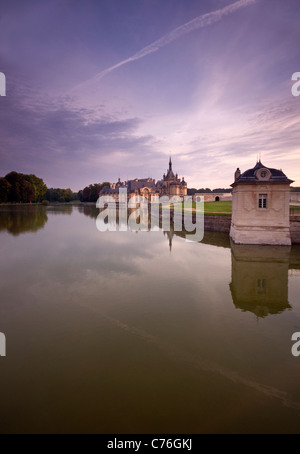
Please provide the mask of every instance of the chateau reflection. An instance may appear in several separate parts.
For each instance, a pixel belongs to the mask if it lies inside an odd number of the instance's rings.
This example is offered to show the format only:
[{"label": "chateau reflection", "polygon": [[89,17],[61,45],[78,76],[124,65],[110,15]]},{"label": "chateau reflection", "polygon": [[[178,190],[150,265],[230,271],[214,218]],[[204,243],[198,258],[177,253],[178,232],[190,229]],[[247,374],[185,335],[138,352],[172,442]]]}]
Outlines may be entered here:
[{"label": "chateau reflection", "polygon": [[[105,223],[110,225],[107,225],[107,229],[116,230],[132,230],[139,234],[139,231],[150,232],[155,227],[158,229],[162,230],[168,241],[170,252],[172,251],[173,238],[176,236],[185,239],[187,235],[191,235],[194,231],[188,232],[183,225],[174,224],[174,220],[170,220],[170,224],[168,229],[164,229],[164,227],[161,216],[157,218],[156,217],[152,218],[149,212],[141,210],[139,215],[136,220],[136,228],[132,229],[129,221],[129,217],[134,215],[135,209],[128,209],[127,214],[127,221],[119,218],[119,211],[117,210],[115,215],[113,209],[106,208],[106,213],[107,217]],[[230,239],[228,234],[220,232],[209,231],[205,231],[201,243],[226,248],[230,248]],[[79,206],[78,210],[86,216],[96,219],[102,210],[100,210],[94,206],[87,206]]]},{"label": "chateau reflection", "polygon": [[163,231],[164,236],[168,236],[167,237],[169,241],[169,249],[171,254],[172,248],[172,244],[173,238],[175,234],[174,228],[171,224],[170,228],[171,229],[167,231]]},{"label": "chateau reflection", "polygon": [[288,301],[288,272],[290,264],[290,258],[291,248],[288,246],[276,246],[240,245],[231,243],[231,263],[232,279],[230,285],[230,289],[235,307],[244,311],[249,311],[253,313],[258,317],[265,317],[271,314],[278,314],[291,307]]}]

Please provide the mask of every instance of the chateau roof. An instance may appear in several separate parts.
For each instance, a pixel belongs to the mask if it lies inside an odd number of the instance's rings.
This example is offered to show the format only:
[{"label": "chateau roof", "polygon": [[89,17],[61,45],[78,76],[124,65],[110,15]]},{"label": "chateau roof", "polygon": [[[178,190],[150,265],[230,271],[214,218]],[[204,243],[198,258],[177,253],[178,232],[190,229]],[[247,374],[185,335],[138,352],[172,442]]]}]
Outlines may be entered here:
[{"label": "chateau roof", "polygon": [[172,170],[168,170],[167,173],[166,179],[174,179],[175,177],[175,176]]},{"label": "chateau roof", "polygon": [[106,193],[107,195],[107,193],[114,194],[118,194],[119,192],[119,188],[115,189],[113,189],[108,186],[105,186],[101,189],[100,194]]},{"label": "chateau roof", "polygon": [[142,190],[143,188],[147,188],[157,193],[164,187],[177,186],[181,189],[185,189],[187,185],[183,177],[181,182],[177,174],[175,175],[172,169],[172,162],[170,156],[169,163],[169,167],[166,175],[164,174],[162,179],[155,182],[155,179],[149,177],[149,178],[138,179],[128,180],[122,183],[119,178],[117,183],[110,185],[113,187],[107,186],[103,187],[99,194],[110,194],[114,195],[119,193],[119,189],[122,188],[127,189],[129,193],[138,192]]},{"label": "chateau roof", "polygon": [[128,183],[128,189],[129,191],[133,191],[136,189],[140,189],[146,187],[155,189],[156,185],[155,184],[155,180],[149,181],[149,179],[138,179],[137,181],[135,180],[129,180]]}]

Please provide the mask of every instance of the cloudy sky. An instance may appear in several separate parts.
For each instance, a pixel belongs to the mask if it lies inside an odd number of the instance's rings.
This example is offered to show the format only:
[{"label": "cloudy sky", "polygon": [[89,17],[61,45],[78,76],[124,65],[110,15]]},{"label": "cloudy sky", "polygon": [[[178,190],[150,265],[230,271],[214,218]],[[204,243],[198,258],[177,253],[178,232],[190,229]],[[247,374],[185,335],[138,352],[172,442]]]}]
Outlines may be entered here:
[{"label": "cloudy sky", "polygon": [[292,74],[300,71],[300,0],[42,0],[0,0],[0,71],[6,75],[6,97],[0,97],[0,177],[12,170],[41,176],[49,187],[70,187],[75,191],[91,183],[149,176],[159,180],[166,170],[171,152],[175,172],[185,177],[189,187],[228,187],[232,182],[236,166],[244,170],[255,165],[258,153],[266,166],[280,168],[300,186],[300,97],[292,96]]}]

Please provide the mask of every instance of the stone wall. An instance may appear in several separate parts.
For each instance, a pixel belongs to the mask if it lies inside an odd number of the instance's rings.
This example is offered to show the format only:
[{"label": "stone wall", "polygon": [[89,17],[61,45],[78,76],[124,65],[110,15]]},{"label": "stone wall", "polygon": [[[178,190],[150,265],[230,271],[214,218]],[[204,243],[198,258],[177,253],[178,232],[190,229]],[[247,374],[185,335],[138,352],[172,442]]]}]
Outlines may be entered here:
[{"label": "stone wall", "polygon": [[[213,231],[227,233],[229,234],[230,230],[231,220],[231,216],[219,215],[211,215],[205,214],[204,219],[204,225],[205,231]],[[300,216],[292,216],[290,220],[290,228],[291,238],[292,244],[300,244]]]},{"label": "stone wall", "polygon": [[204,197],[204,202],[219,201],[231,201],[232,199],[232,194],[230,193],[196,193],[191,197],[193,197],[193,201],[196,202],[197,200],[197,196],[201,196]]},{"label": "stone wall", "polygon": [[292,216],[290,219],[290,228],[291,238],[292,244],[300,244],[300,216]]},{"label": "stone wall", "polygon": [[213,231],[223,232],[229,234],[230,230],[231,222],[231,216],[225,215],[211,215],[205,214],[204,217],[204,230]]}]

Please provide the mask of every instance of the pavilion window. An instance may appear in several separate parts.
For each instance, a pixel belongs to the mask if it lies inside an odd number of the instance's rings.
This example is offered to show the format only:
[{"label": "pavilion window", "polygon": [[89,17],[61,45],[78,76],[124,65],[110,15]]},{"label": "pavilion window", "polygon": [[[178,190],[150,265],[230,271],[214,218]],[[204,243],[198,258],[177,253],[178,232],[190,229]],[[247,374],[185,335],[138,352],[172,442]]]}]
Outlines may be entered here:
[{"label": "pavilion window", "polygon": [[259,194],[259,200],[258,205],[260,209],[266,209],[267,207],[267,194]]}]

